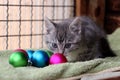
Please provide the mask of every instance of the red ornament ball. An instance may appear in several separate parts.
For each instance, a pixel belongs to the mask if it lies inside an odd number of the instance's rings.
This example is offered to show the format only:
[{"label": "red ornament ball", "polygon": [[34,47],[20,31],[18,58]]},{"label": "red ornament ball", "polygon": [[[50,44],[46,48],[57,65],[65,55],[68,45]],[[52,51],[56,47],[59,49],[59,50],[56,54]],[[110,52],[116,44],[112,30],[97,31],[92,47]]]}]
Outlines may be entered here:
[{"label": "red ornament ball", "polygon": [[22,52],[28,59],[28,56],[27,52],[23,49],[17,48],[19,49],[16,49],[12,52]]},{"label": "red ornament ball", "polygon": [[67,62],[67,60],[65,56],[61,53],[54,53],[50,58],[49,64],[58,64]]}]

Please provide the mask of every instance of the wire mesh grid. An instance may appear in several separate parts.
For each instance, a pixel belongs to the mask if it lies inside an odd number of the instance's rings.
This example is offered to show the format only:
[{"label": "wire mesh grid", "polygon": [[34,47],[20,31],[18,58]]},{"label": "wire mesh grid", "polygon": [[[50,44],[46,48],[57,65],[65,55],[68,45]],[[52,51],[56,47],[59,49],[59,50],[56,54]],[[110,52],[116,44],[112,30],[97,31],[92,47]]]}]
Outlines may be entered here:
[{"label": "wire mesh grid", "polygon": [[58,22],[56,21],[60,21],[66,18],[74,16],[74,9],[75,7],[74,2],[75,4],[74,0],[0,0],[0,14],[1,12],[0,19],[0,50],[10,49],[23,48],[27,49],[30,48],[34,48],[36,49],[45,47],[44,43],[43,42],[43,34],[45,29],[44,28],[44,17],[46,16],[52,20]]}]

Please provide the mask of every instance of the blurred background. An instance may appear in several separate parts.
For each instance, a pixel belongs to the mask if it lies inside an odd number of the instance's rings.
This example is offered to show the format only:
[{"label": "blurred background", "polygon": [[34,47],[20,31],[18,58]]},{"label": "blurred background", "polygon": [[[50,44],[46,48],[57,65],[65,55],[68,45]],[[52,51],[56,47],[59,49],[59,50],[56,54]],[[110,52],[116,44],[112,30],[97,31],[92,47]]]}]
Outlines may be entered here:
[{"label": "blurred background", "polygon": [[44,47],[43,41],[44,23],[44,17],[46,16],[54,21],[60,21],[66,18],[73,17],[74,15],[74,0],[0,0],[0,50],[8,49],[25,48],[25,49],[30,48],[36,48],[36,49]]},{"label": "blurred background", "polygon": [[43,39],[43,37],[45,29],[44,24],[44,19],[46,15],[49,19],[50,19],[56,22],[62,21],[63,19],[72,17],[85,15],[89,16],[95,20],[97,24],[101,27],[109,34],[113,32],[120,24],[120,1],[118,0],[0,0],[0,50],[9,50],[19,48],[27,49],[31,48],[36,49],[44,48],[45,46]]}]

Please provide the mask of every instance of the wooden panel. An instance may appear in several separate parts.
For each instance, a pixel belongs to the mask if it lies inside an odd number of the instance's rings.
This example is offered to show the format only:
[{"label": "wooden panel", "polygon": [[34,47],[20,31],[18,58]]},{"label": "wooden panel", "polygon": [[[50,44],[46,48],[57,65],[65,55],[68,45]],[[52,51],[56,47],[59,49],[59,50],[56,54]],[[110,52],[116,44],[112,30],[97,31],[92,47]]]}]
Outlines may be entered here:
[{"label": "wooden panel", "polygon": [[75,6],[76,4],[76,11],[75,9],[76,15],[76,16],[80,16],[88,14],[87,13],[87,3],[90,1],[86,0],[88,1],[84,0],[76,0]]},{"label": "wooden panel", "polygon": [[111,33],[117,29],[119,26],[120,28],[120,0],[76,0],[76,16],[86,15],[89,16],[94,19],[97,23],[98,24],[102,27],[104,28],[107,33]]},{"label": "wooden panel", "polygon": [[85,15],[89,16],[94,19],[97,23],[98,24],[102,27],[103,27],[104,23],[104,18],[105,4],[105,0],[76,0],[76,16],[80,16]]},{"label": "wooden panel", "polygon": [[120,28],[120,0],[106,0],[106,10],[105,14],[106,12],[105,17],[105,27],[104,28],[106,32],[110,34],[111,33],[115,31],[119,26]]},{"label": "wooden panel", "polygon": [[105,27],[104,28],[107,33],[110,34],[115,31],[119,26],[120,28],[120,15],[118,16],[119,15],[106,14],[105,21]]},{"label": "wooden panel", "polygon": [[104,26],[104,18],[105,4],[105,0],[89,0],[89,6],[88,11],[88,15],[94,19],[97,23],[98,24],[102,27]]},{"label": "wooden panel", "polygon": [[120,0],[106,0],[107,7],[106,5],[107,8],[107,11],[120,11]]}]

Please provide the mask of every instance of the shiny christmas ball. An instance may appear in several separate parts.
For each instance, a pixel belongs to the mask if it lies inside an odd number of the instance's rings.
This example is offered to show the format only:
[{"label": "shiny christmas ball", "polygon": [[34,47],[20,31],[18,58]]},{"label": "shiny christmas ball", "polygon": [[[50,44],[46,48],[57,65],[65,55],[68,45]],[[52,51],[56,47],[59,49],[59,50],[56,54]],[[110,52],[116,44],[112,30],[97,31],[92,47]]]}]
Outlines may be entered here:
[{"label": "shiny christmas ball", "polygon": [[65,56],[61,53],[56,53],[54,54],[50,57],[49,64],[58,64],[67,62],[67,60]]},{"label": "shiny christmas ball", "polygon": [[22,52],[28,59],[28,54],[27,53],[24,49],[19,48],[17,49],[16,49],[12,52]]},{"label": "shiny christmas ball", "polygon": [[49,63],[49,56],[45,53],[47,52],[40,50],[38,50],[34,52],[31,59],[33,66],[38,67],[44,67],[48,65]]},{"label": "shiny christmas ball", "polygon": [[10,56],[9,58],[9,62],[12,66],[17,67],[27,66],[28,62],[28,60],[25,55],[21,52],[13,52]]},{"label": "shiny christmas ball", "polygon": [[26,50],[26,51],[28,55],[28,58],[30,61],[34,52],[34,50]]},{"label": "shiny christmas ball", "polygon": [[53,52],[49,50],[41,50],[45,52],[46,52],[46,53],[49,57],[50,58],[52,56]]}]

